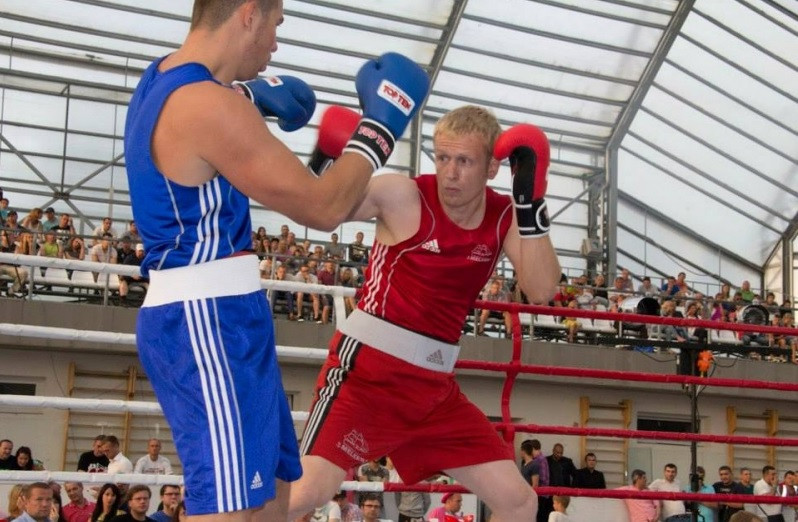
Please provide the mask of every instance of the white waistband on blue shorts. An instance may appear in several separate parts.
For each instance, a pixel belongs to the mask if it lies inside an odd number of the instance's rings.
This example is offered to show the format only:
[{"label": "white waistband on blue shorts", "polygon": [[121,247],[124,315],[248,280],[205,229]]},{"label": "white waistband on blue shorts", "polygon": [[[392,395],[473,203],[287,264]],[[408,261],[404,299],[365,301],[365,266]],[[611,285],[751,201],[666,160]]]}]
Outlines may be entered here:
[{"label": "white waistband on blue shorts", "polygon": [[248,294],[261,289],[260,282],[259,261],[256,255],[240,255],[188,266],[159,270],[150,270],[149,275],[149,285],[142,307],[151,307],[176,302],[192,300]]},{"label": "white waistband on blue shorts", "polygon": [[459,354],[460,347],[455,344],[450,344],[425,336],[371,315],[360,310],[355,310],[338,328],[340,332],[380,351],[398,358],[416,366],[435,371],[451,373]]}]

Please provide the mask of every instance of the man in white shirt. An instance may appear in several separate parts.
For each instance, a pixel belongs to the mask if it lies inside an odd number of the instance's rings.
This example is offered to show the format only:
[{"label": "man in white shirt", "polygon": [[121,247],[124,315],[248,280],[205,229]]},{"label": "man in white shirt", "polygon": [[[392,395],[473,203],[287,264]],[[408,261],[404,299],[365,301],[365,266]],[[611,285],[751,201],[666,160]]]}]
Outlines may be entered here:
[{"label": "man in white shirt", "polygon": [[[120,444],[118,438],[113,435],[109,435],[105,439],[101,447],[103,452],[109,460],[107,469],[107,473],[111,474],[122,473],[133,473],[133,464],[128,458],[121,453],[120,448]],[[124,483],[116,483],[123,496],[127,493],[129,485]]]},{"label": "man in white shirt", "polygon": [[[777,475],[776,469],[773,466],[765,465],[762,471],[762,478],[754,484],[754,495],[776,495]],[[782,505],[778,504],[769,504],[756,503],[745,505],[746,511],[753,513],[762,518],[766,518],[773,521],[778,520],[776,517],[781,517],[782,522],[784,521],[782,513]]]},{"label": "man in white shirt", "polygon": [[173,474],[172,468],[169,459],[160,455],[162,445],[159,439],[155,438],[151,438],[148,442],[148,454],[138,459],[134,469],[134,473],[153,474]]},{"label": "man in white shirt", "polygon": [[[676,478],[677,474],[677,466],[672,463],[667,463],[664,468],[664,477],[654,480],[649,486],[649,490],[654,491],[677,492],[681,492],[682,488],[678,479]],[[661,502],[661,507],[660,516],[662,521],[667,521],[673,517],[678,517],[686,513],[684,502],[676,500],[666,500]]]}]

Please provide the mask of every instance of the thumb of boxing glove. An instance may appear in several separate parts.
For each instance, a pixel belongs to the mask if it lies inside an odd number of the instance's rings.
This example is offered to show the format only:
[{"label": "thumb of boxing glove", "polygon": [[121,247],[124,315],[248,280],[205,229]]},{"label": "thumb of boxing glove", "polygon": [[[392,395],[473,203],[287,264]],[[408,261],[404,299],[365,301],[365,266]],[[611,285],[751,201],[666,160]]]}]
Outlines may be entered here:
[{"label": "thumb of boxing glove", "polygon": [[538,127],[528,124],[519,124],[502,133],[495,143],[493,155],[498,160],[509,158],[513,178],[512,191],[520,235],[524,237],[540,237],[548,234],[550,223],[544,198],[547,187],[547,175],[550,159],[550,149],[548,140],[543,132]]},{"label": "thumb of boxing glove", "polygon": [[315,175],[320,175],[331,165],[333,161],[341,155],[345,146],[356,129],[361,118],[359,114],[347,108],[339,106],[330,106],[323,114],[319,124],[319,134],[317,143],[308,163],[308,167]]},{"label": "thumb of boxing glove", "polygon": [[289,76],[276,76],[265,78],[260,78],[244,82],[235,82],[232,87],[246,96],[259,110],[264,117],[277,116],[279,126],[283,131],[291,132],[303,127],[307,124],[315,111],[316,101],[315,93],[307,83],[297,77]]}]

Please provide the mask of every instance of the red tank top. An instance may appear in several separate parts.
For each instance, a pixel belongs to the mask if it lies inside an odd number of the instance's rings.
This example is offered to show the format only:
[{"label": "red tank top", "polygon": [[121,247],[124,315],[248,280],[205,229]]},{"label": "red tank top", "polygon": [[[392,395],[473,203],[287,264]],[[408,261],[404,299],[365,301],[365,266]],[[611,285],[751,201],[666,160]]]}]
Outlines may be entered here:
[{"label": "red tank top", "polygon": [[453,344],[459,340],[466,315],[470,313],[474,302],[492,274],[502,249],[503,242],[512,221],[511,198],[486,187],[486,212],[478,229],[466,230],[453,223],[445,213],[439,201],[435,175],[425,175],[415,178],[421,202],[421,217],[418,231],[411,238],[390,247],[375,241],[367,269],[362,298],[357,307],[370,314],[413,331]]}]

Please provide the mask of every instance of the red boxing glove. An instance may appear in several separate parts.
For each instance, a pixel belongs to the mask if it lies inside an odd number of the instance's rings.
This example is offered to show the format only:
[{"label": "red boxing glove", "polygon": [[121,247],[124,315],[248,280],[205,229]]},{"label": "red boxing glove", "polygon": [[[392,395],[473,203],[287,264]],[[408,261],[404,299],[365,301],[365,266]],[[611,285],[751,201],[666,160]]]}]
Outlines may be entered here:
[{"label": "red boxing glove", "polygon": [[319,125],[319,135],[317,144],[308,163],[308,167],[316,176],[320,175],[331,165],[333,161],[341,155],[345,146],[355,131],[361,119],[361,115],[354,111],[340,106],[331,106],[324,112]]},{"label": "red boxing glove", "polygon": [[550,161],[550,149],[547,137],[538,127],[530,124],[520,124],[512,127],[500,135],[495,144],[493,155],[498,160],[509,158],[513,180],[512,192],[520,236],[524,238],[532,238],[543,237],[549,233],[550,224],[544,197],[547,189],[547,173]]}]

